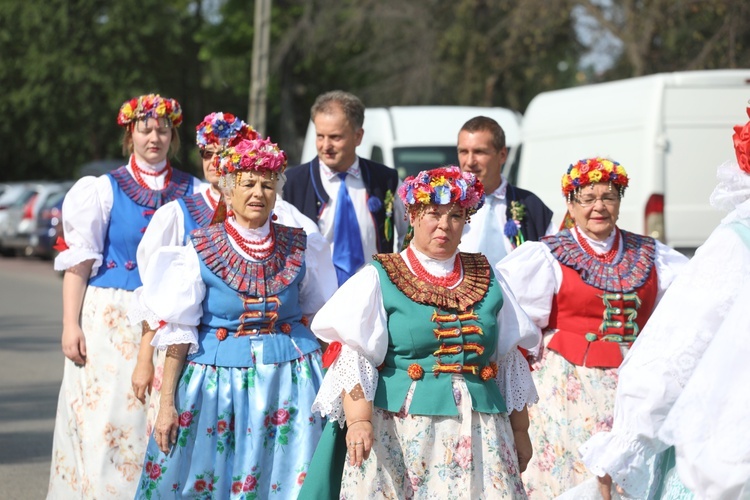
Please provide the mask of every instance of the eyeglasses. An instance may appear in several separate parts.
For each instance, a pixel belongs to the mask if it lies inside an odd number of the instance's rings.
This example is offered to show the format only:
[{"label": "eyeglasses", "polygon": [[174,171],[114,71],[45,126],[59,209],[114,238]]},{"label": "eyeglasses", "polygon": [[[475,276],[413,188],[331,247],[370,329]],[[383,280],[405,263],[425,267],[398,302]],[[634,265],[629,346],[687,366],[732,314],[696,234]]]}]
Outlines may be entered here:
[{"label": "eyeglasses", "polygon": [[209,160],[213,158],[216,155],[218,155],[218,152],[210,150],[205,149],[201,149],[199,153],[201,158],[205,160]]},{"label": "eyeglasses", "polygon": [[594,205],[599,199],[605,206],[610,207],[615,206],[620,200],[619,196],[615,195],[605,195],[600,198],[592,197],[575,198],[575,201],[582,207],[586,208]]}]

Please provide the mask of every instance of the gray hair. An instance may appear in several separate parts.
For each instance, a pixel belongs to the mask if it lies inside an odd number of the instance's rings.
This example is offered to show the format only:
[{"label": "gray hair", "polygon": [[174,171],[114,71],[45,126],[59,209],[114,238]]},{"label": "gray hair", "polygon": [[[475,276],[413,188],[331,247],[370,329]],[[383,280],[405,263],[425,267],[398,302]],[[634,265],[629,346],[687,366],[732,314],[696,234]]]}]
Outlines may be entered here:
[{"label": "gray hair", "polygon": [[339,90],[335,90],[319,95],[311,108],[311,119],[314,120],[318,113],[329,113],[333,111],[336,106],[340,106],[344,113],[350,125],[356,130],[362,128],[364,120],[364,116],[365,106],[358,97],[351,93]]}]

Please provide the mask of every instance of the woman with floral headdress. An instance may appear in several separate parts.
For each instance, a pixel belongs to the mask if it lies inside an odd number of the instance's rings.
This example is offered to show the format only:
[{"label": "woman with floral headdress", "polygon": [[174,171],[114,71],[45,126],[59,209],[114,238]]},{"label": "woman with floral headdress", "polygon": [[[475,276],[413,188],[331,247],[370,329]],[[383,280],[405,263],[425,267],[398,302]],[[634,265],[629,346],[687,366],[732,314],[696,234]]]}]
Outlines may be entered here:
[{"label": "woman with floral headdress", "polygon": [[227,207],[226,220],[192,232],[186,247],[161,247],[150,259],[136,307],[130,310],[130,318],[147,320],[156,333],[152,344],[166,351],[160,408],[147,450],[137,498],[172,496],[181,497],[256,498],[295,498],[304,478],[324,423],[309,410],[322,380],[319,345],[302,318],[315,313],[336,288],[334,273],[320,275],[319,260],[331,257],[307,248],[304,230],[272,223],[271,213],[286,164],[286,155],[267,139],[243,140],[223,151],[220,168]]},{"label": "woman with floral headdress", "polygon": [[[606,486],[611,480],[633,498],[688,498],[733,499],[750,498],[750,442],[743,433],[750,423],[750,404],[746,389],[750,381],[750,345],[747,340],[750,324],[747,308],[750,303],[750,121],[743,126],[735,126],[734,143],[737,161],[728,161],[717,168],[718,184],[709,198],[713,207],[729,213],[701,247],[669,289],[621,367],[612,432],[597,433],[582,448],[583,460]],[[654,456],[660,462],[655,470],[663,475],[652,474],[650,463]]]},{"label": "woman with floral headdress", "polygon": [[543,343],[536,349],[533,375],[539,394],[539,404],[530,410],[530,433],[535,453],[523,477],[529,497],[549,499],[590,478],[578,454],[578,447],[597,431],[607,430],[611,427],[618,368],[626,351],[636,338],[666,289],[686,262],[687,258],[652,238],[621,230],[616,226],[622,197],[629,181],[626,171],[619,163],[603,158],[589,158],[570,165],[562,180],[562,188],[573,227],[545,237],[539,242],[526,242],[496,266],[510,284],[520,304],[544,333]]},{"label": "woman with floral headdress", "polygon": [[484,202],[484,187],[473,175],[454,166],[425,171],[406,179],[398,192],[407,207],[414,234],[409,246],[399,254],[381,254],[344,284],[316,316],[311,326],[317,337],[330,344],[323,361],[330,366],[313,408],[330,419],[301,496],[305,498],[526,498],[520,475],[531,455],[526,407],[537,399],[528,365],[516,346],[531,348],[539,341],[539,331],[525,315],[501,278],[495,276],[486,258],[480,254],[464,254],[457,250],[465,222]]},{"label": "woman with floral headdress", "polygon": [[171,167],[167,158],[180,145],[176,129],[182,121],[182,110],[176,100],[150,94],[131,99],[123,104],[118,115],[118,124],[124,127],[123,149],[130,157],[128,164],[98,178],[84,177],[73,186],[63,203],[64,249],[55,260],[55,269],[65,271],[63,282],[63,321],[62,350],[66,357],[63,380],[57,410],[48,498],[93,498],[132,497],[140,474],[146,442],[146,407],[133,396],[128,383],[135,364],[141,338],[141,328],[130,325],[124,315],[132,293],[141,283],[136,262],[136,247],[154,211],[165,203],[196,191],[201,181]]},{"label": "woman with floral headdress", "polygon": [[[215,112],[206,116],[196,128],[196,141],[202,162],[204,177],[208,184],[198,192],[166,204],[155,212],[138,247],[137,262],[142,278],[150,258],[157,249],[166,246],[184,246],[193,230],[210,225],[214,220],[223,222],[226,210],[220,187],[219,161],[221,152],[243,140],[257,139],[258,135],[253,128],[240,119],[229,113]],[[155,331],[146,328],[139,352],[138,361],[132,377],[133,390],[139,400],[145,403],[146,395],[150,393],[148,405],[147,435],[151,435],[159,404],[159,397],[164,361],[164,350],[159,351],[156,367],[153,360],[154,348],[151,344]],[[316,247],[316,251],[323,255],[331,250],[328,243],[320,234],[316,224],[292,206],[277,197],[271,218],[279,224],[304,229],[308,236],[307,247]],[[324,272],[334,273],[333,263],[329,264]],[[321,262],[321,266],[326,266],[326,262]]]}]

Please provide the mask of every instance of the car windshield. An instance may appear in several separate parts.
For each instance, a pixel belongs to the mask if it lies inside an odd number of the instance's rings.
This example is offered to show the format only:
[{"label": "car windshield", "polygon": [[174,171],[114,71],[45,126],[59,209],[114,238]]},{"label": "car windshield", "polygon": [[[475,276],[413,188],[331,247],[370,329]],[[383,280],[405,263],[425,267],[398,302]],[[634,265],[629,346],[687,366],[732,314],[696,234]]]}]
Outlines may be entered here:
[{"label": "car windshield", "polygon": [[395,167],[397,170],[401,179],[414,175],[423,170],[427,170],[448,165],[458,165],[458,159],[456,146],[424,146],[422,147],[398,147],[393,149]]}]

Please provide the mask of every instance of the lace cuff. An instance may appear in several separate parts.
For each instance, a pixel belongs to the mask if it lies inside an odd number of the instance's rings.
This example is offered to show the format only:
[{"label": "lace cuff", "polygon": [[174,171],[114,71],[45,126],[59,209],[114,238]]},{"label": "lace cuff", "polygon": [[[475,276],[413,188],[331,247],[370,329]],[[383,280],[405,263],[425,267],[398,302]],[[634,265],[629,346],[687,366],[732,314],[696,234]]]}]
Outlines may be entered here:
[{"label": "lace cuff", "polygon": [[343,406],[343,392],[350,392],[358,383],[362,387],[365,399],[369,401],[373,401],[378,382],[378,373],[375,366],[365,356],[345,344],[338,357],[328,370],[312,407],[312,412],[318,412],[323,416],[327,416],[329,420],[338,421],[342,429],[346,421]]},{"label": "lace cuff", "polygon": [[591,472],[600,477],[609,474],[617,485],[624,489],[628,496],[638,498],[644,498],[650,481],[649,460],[656,453],[651,447],[613,432],[598,432],[579,448],[584,463]]},{"label": "lace cuff", "polygon": [[151,343],[152,346],[156,347],[160,350],[165,350],[169,345],[190,344],[188,355],[195,354],[198,350],[198,338],[197,327],[193,327],[171,323],[167,323],[162,327],[157,329],[154,338]]},{"label": "lace cuff", "polygon": [[515,347],[507,355],[500,358],[498,365],[498,373],[496,377],[496,381],[505,400],[508,413],[515,411],[521,411],[526,406],[530,406],[538,402],[539,399],[536,388],[531,375],[528,363],[519,350]]},{"label": "lace cuff", "polygon": [[89,260],[94,260],[91,272],[91,277],[95,276],[103,261],[102,253],[92,249],[91,248],[75,248],[69,248],[59,253],[54,260],[54,271],[64,271],[82,262]]}]

